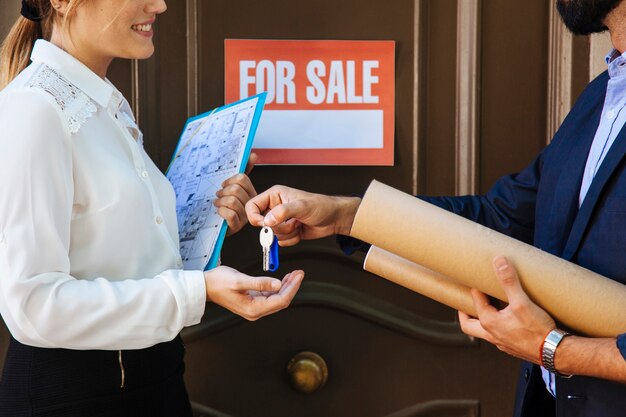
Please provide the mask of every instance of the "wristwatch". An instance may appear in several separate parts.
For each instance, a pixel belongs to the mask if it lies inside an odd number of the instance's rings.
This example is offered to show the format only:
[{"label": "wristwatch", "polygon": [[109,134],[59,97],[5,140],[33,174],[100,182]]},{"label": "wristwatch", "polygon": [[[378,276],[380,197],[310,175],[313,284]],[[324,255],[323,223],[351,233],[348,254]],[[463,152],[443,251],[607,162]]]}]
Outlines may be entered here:
[{"label": "wristwatch", "polygon": [[567,332],[559,329],[555,329],[550,331],[543,342],[541,350],[541,358],[542,366],[547,370],[562,377],[569,378],[573,375],[566,375],[559,373],[555,368],[555,363],[554,365],[556,349],[565,336],[571,335]]}]

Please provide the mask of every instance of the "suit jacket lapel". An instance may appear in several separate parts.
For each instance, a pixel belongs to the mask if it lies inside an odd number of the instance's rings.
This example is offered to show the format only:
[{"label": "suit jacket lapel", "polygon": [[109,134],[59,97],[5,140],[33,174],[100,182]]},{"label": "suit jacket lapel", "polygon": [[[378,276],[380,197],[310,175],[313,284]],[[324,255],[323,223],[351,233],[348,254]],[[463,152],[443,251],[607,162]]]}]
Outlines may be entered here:
[{"label": "suit jacket lapel", "polygon": [[614,173],[622,161],[626,152],[626,128],[622,128],[618,136],[606,156],[593,180],[572,227],[563,255],[563,259],[571,259],[577,251],[589,222],[603,190]]},{"label": "suit jacket lapel", "polygon": [[570,139],[564,142],[563,149],[558,149],[558,158],[562,160],[554,163],[554,169],[558,169],[558,178],[554,191],[548,226],[550,232],[545,235],[547,239],[542,249],[559,256],[563,251],[573,224],[578,212],[579,193],[584,169],[588,153],[594,138],[601,112],[602,106],[598,106],[594,111],[581,116],[581,123],[575,123],[569,130],[559,133]]},{"label": "suit jacket lapel", "polygon": [[[555,135],[551,145],[556,147],[553,152],[554,156],[547,161],[546,171],[542,176],[547,184],[554,184],[543,191],[550,194],[550,208],[546,218],[538,219],[540,226],[535,235],[535,244],[542,249],[558,256],[562,255],[578,212],[579,193],[587,157],[601,117],[608,79],[608,74],[604,73],[591,83],[579,99]],[[550,182],[550,178],[556,178],[555,183]]]}]

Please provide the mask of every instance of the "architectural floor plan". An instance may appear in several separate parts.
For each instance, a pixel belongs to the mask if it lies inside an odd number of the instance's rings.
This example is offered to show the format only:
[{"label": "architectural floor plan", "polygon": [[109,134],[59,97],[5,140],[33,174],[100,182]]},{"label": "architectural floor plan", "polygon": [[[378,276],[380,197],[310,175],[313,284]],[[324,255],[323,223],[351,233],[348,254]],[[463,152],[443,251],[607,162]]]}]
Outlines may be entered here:
[{"label": "architectural floor plan", "polygon": [[240,172],[245,168],[262,105],[262,97],[255,96],[251,98],[197,117],[189,120],[180,139],[175,155],[166,175],[175,189],[181,254],[185,269],[202,269],[214,267],[217,259],[215,252],[219,252],[226,226],[213,204],[216,192],[220,189],[223,181]]}]

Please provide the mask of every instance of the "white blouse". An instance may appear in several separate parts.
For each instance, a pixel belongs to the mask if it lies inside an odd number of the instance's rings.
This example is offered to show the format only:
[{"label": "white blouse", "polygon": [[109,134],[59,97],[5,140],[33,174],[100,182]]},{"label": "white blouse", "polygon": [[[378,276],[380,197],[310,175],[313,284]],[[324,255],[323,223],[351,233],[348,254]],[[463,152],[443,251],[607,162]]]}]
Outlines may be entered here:
[{"label": "white blouse", "polygon": [[34,346],[109,350],[142,348],[173,339],[183,327],[198,323],[204,312],[206,297],[204,277],[202,271],[183,271],[180,255],[173,188],[145,152],[130,107],[119,91],[66,52],[43,40],[37,40],[31,58],[33,63],[0,93],[0,312],[13,336],[22,343]]}]

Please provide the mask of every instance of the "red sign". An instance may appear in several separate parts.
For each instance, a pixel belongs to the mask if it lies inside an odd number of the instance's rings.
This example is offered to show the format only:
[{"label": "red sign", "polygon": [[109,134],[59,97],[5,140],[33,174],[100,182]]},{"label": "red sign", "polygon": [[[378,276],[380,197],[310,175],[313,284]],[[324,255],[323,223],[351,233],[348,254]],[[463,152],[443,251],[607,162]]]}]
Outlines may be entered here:
[{"label": "red sign", "polygon": [[260,158],[259,164],[377,165],[393,165],[394,133],[395,41],[305,41],[283,40],[225,40],[225,101],[232,102],[266,91],[267,101],[256,136],[254,147]]}]

